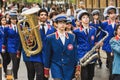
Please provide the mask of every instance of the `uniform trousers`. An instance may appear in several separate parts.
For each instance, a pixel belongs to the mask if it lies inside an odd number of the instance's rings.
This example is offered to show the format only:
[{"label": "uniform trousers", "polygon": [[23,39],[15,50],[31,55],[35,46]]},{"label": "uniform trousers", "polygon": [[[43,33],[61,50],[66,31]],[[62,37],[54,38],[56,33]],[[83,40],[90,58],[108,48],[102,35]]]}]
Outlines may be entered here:
[{"label": "uniform trousers", "polygon": [[110,76],[109,74],[109,80],[112,80],[112,68],[113,56],[111,56],[111,53],[106,53],[107,55],[106,67],[108,68],[110,73],[109,72]]},{"label": "uniform trousers", "polygon": [[120,74],[113,74],[113,76],[112,80],[120,80]]},{"label": "uniform trousers", "polygon": [[28,80],[34,80],[35,75],[36,73],[36,80],[47,80],[44,76],[44,65],[40,62],[36,62],[28,61],[30,62],[25,62],[27,70],[28,78]]},{"label": "uniform trousers", "polygon": [[89,64],[83,67],[81,67],[81,80],[93,80],[94,75],[95,63],[91,63],[93,64]]},{"label": "uniform trousers", "polygon": [[7,53],[1,53],[1,54],[3,61],[3,69],[6,77],[7,71],[7,65],[10,63],[11,59],[9,53],[5,52]]},{"label": "uniform trousers", "polygon": [[13,68],[12,66],[14,79],[17,79],[18,77],[18,72],[20,60],[20,58],[17,58],[16,54],[14,53],[10,53],[10,55],[12,62]]}]

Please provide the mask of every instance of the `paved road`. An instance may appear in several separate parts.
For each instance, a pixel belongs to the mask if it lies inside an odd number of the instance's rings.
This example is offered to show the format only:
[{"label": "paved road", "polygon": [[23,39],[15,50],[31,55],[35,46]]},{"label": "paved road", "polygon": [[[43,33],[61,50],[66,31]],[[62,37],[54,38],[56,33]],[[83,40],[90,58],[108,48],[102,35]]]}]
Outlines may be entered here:
[{"label": "paved road", "polygon": [[[105,59],[102,59],[103,63],[101,70],[98,66],[99,65],[96,65],[95,74],[94,80],[108,80],[108,77],[109,73],[108,75],[109,72],[107,68],[105,66]],[[24,62],[23,62],[21,58],[20,68],[19,69],[19,73],[18,80],[27,80],[26,69]],[[1,80],[5,80],[5,79],[3,74],[3,79]],[[48,80],[53,80],[51,78]],[[101,54],[103,55],[105,54]],[[105,57],[106,56],[104,56],[104,57]]]}]

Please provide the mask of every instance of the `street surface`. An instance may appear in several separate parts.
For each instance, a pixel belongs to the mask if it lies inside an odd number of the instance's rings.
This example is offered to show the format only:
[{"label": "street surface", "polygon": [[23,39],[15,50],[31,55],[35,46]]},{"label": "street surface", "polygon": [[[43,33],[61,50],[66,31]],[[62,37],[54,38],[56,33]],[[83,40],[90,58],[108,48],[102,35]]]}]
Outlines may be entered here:
[{"label": "street surface", "polygon": [[[108,80],[109,72],[110,71],[106,68],[105,63],[106,58],[105,60],[106,56],[104,53],[103,51],[102,54],[101,53],[102,57],[103,64],[101,70],[97,64],[95,70],[95,75],[94,80]],[[19,74],[18,79],[19,80],[27,80],[27,76],[26,67],[22,59],[21,60],[18,76]],[[3,79],[1,80],[5,80],[3,71],[2,73],[3,77],[2,76]],[[48,79],[51,80],[52,80],[52,78]]]}]

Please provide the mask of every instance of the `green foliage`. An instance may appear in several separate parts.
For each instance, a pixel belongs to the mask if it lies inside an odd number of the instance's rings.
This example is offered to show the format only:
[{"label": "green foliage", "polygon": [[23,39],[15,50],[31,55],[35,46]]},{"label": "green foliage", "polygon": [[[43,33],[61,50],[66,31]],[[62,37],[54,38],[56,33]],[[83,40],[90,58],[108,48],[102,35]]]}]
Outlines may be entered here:
[{"label": "green foliage", "polygon": [[70,3],[75,3],[75,0],[70,0]]},{"label": "green foliage", "polygon": [[28,2],[32,3],[33,2],[39,3],[43,0],[11,0],[13,3],[13,1],[16,2]]},{"label": "green foliage", "polygon": [[42,1],[40,0],[27,0],[27,2],[33,2],[40,3]]}]

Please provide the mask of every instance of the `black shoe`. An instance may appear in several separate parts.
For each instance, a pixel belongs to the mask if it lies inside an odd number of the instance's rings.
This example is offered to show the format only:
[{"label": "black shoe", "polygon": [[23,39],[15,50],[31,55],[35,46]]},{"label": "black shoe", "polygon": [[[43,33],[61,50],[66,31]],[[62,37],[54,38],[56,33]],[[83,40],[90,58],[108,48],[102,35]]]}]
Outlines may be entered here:
[{"label": "black shoe", "polygon": [[102,62],[99,62],[99,67],[102,68]]},{"label": "black shoe", "polygon": [[98,63],[100,68],[102,67],[102,63],[101,59],[98,59]]},{"label": "black shoe", "polygon": [[110,69],[109,68],[109,65],[107,64],[106,63],[106,68]]}]

